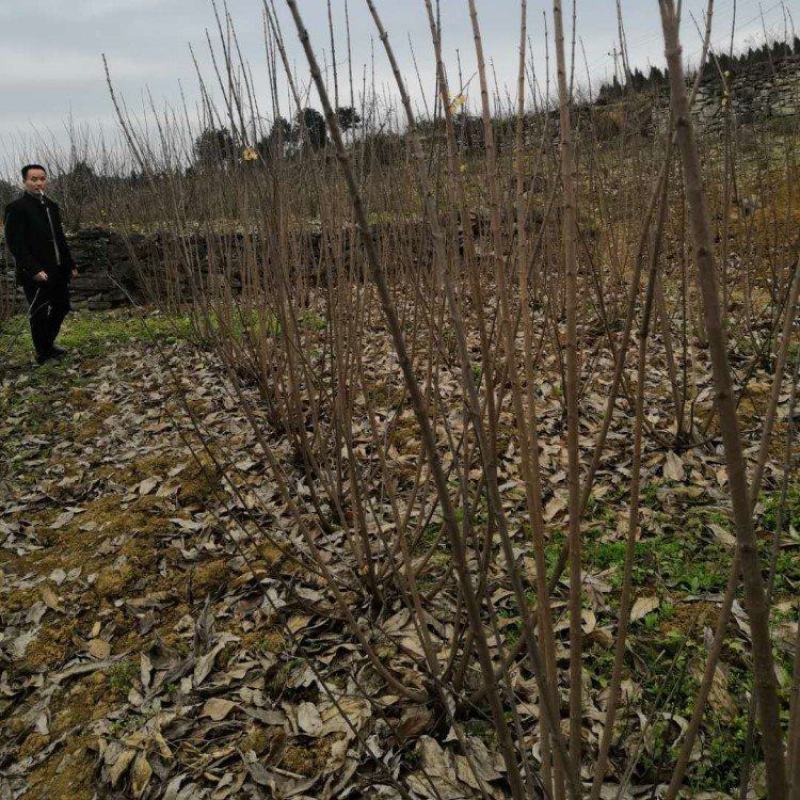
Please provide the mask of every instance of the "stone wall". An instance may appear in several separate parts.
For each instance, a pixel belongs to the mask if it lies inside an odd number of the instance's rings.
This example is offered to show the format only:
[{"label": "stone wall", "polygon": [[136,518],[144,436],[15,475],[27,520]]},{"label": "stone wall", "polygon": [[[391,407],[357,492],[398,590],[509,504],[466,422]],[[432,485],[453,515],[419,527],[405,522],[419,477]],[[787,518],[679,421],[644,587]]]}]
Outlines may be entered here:
[{"label": "stone wall", "polygon": [[797,117],[800,112],[800,57],[786,57],[771,62],[761,62],[748,65],[727,76],[730,89],[728,97],[724,95],[722,81],[718,79],[706,81],[700,85],[694,109],[699,120],[707,126],[714,127],[723,124],[725,104],[730,101],[738,125],[745,125],[773,120],[785,120]]},{"label": "stone wall", "polygon": [[[135,257],[144,262],[153,254],[152,246],[145,237],[135,237],[127,243],[123,237],[109,229],[98,227],[88,227],[67,236],[71,251],[80,271],[79,277],[73,281],[72,302],[74,307],[95,310],[109,309],[128,304],[126,292],[140,295],[134,262]],[[7,297],[13,293],[14,279],[13,260],[3,244],[0,248],[0,291]],[[20,289],[17,293],[17,308],[22,307],[24,300]]]},{"label": "stone wall", "polygon": [[[80,274],[72,283],[72,305],[76,308],[104,310],[127,305],[130,297],[138,301],[148,301],[156,297],[177,302],[189,300],[195,290],[211,284],[224,285],[235,293],[241,290],[243,274],[252,273],[253,261],[264,250],[256,234],[233,233],[216,235],[210,239],[199,233],[178,237],[162,232],[145,235],[136,234],[126,238],[111,229],[99,227],[88,227],[66,235]],[[317,228],[295,233],[289,243],[291,270],[317,280],[334,257],[330,240]],[[372,233],[379,246],[390,249],[399,242],[410,243],[418,254],[431,246],[427,229],[417,218],[374,226]],[[16,311],[25,308],[21,290],[15,290],[13,262],[4,245],[0,242],[0,298],[16,295]],[[350,226],[337,233],[335,258],[340,263],[347,263],[346,254],[354,247],[360,247],[360,235],[355,227]],[[487,222],[474,219],[473,232]]]}]

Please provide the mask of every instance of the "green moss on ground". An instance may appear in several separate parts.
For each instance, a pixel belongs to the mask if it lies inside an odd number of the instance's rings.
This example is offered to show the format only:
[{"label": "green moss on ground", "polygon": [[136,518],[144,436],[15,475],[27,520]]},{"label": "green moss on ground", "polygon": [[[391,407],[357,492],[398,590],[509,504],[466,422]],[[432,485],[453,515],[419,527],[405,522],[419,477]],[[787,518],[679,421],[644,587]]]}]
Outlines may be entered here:
[{"label": "green moss on ground", "polygon": [[[75,311],[65,319],[58,343],[69,351],[63,362],[49,362],[34,372],[43,378],[60,371],[76,357],[89,358],[104,355],[111,347],[137,341],[171,340],[190,337],[192,326],[188,317],[157,314],[140,314],[130,308],[106,312]],[[27,319],[24,315],[16,315],[0,325],[0,354],[6,354],[8,365],[13,366],[19,361],[32,362],[32,349]]]}]

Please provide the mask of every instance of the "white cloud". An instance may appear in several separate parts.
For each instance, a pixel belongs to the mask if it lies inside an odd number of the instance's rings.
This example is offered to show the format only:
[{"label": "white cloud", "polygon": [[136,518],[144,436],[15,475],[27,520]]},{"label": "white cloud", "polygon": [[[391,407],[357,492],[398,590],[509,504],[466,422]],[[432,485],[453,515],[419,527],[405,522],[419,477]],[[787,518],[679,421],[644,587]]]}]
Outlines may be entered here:
[{"label": "white cloud", "polygon": [[82,13],[92,16],[101,16],[111,14],[115,14],[128,11],[144,11],[148,8],[152,8],[157,6],[161,9],[166,3],[162,0],[86,0],[76,4]]},{"label": "white cloud", "polygon": [[[28,48],[7,47],[3,50],[3,67],[0,71],[0,89],[23,89],[28,86],[53,88],[91,84],[104,80],[103,66],[100,53],[65,51],[51,49],[35,52]],[[119,80],[133,78],[143,80],[160,75],[168,74],[175,64],[161,63],[150,60],[136,60],[129,57],[110,56],[109,64],[113,77]]]},{"label": "white cloud", "polygon": [[170,4],[165,0],[30,0],[22,7],[6,0],[0,0],[0,18],[8,18],[16,20],[27,19],[34,22],[41,18],[74,20],[80,18],[108,15],[131,11],[144,11],[149,8],[162,7]]}]

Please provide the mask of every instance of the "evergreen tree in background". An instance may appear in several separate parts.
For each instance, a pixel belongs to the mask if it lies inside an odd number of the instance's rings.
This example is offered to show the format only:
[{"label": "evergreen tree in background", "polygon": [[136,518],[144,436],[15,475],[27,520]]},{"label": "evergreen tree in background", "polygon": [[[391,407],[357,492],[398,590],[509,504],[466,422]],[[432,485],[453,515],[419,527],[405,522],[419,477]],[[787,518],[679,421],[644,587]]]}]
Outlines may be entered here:
[{"label": "evergreen tree in background", "polygon": [[256,149],[263,160],[270,160],[282,153],[286,145],[294,141],[294,132],[289,121],[282,117],[277,117],[274,121],[268,134],[260,139],[256,145]]},{"label": "evergreen tree in background", "polygon": [[230,132],[226,127],[220,128],[209,128],[202,132],[195,140],[193,148],[196,167],[203,168],[219,167],[232,164],[236,157],[234,140]]},{"label": "evergreen tree in background", "polygon": [[321,149],[327,144],[327,131],[324,117],[320,112],[313,108],[307,107],[297,114],[295,121],[295,132],[298,140],[307,142],[310,147],[316,150]]},{"label": "evergreen tree in background", "polygon": [[361,117],[351,105],[346,107],[338,107],[336,110],[337,120],[339,125],[343,132],[346,132],[359,126],[361,122]]}]

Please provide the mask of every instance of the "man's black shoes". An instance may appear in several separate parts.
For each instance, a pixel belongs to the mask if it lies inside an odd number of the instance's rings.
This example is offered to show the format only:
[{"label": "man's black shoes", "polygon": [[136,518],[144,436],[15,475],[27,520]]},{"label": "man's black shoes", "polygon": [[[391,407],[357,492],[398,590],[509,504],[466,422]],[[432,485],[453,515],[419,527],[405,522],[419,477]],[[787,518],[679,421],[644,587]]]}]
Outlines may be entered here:
[{"label": "man's black shoes", "polygon": [[54,345],[45,353],[37,353],[36,360],[37,365],[44,365],[47,361],[54,360],[60,360],[66,355],[67,351],[63,348]]}]

